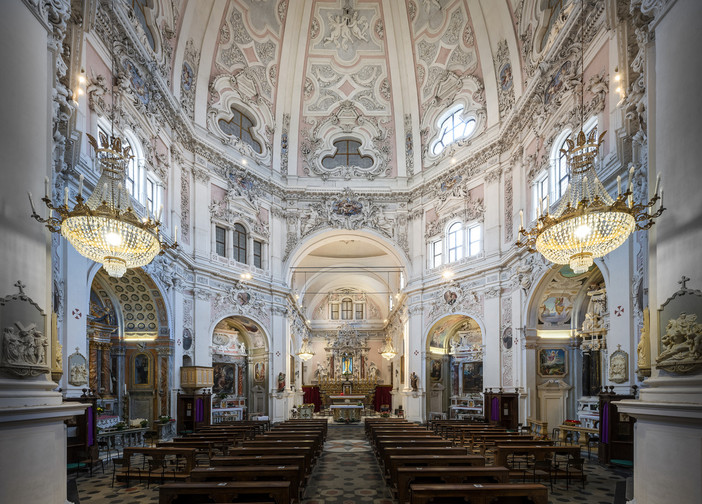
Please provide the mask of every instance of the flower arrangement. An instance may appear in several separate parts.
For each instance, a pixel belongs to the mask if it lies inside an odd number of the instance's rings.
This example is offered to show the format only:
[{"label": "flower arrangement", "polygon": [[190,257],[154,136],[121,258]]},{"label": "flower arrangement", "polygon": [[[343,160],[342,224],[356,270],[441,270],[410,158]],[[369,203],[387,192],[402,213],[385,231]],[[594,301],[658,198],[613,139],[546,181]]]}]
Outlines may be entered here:
[{"label": "flower arrangement", "polygon": [[102,415],[104,412],[104,407],[100,406],[97,406],[96,410],[98,415]]},{"label": "flower arrangement", "polygon": [[160,423],[165,424],[169,423],[170,422],[175,422],[175,419],[172,418],[168,415],[161,415],[158,420]]},{"label": "flower arrangement", "polygon": [[126,426],[125,422],[119,422],[115,424],[114,427],[117,430],[123,430],[127,427]]},{"label": "flower arrangement", "polygon": [[145,427],[143,426],[148,425],[148,421],[146,419],[142,418],[136,418],[134,419],[130,419],[129,422],[129,427],[134,428]]},{"label": "flower arrangement", "polygon": [[380,414],[380,417],[385,418],[389,418],[390,414],[388,412],[384,412]]},{"label": "flower arrangement", "polygon": [[564,425],[572,426],[576,426],[581,425],[581,422],[578,420],[568,419],[564,421]]}]

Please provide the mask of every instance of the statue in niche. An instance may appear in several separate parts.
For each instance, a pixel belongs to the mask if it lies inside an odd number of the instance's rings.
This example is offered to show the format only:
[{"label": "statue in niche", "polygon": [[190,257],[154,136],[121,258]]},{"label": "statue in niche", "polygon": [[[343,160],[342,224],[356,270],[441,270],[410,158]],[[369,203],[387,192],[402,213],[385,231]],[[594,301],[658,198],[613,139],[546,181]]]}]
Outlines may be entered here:
[{"label": "statue in niche", "polygon": [[637,348],[637,375],[640,380],[651,375],[650,352],[650,334],[649,330],[650,318],[650,312],[647,306],[643,311],[643,326],[641,332],[641,336]]},{"label": "statue in niche", "polygon": [[314,373],[314,375],[315,379],[319,381],[319,380],[326,379],[328,376],[328,372],[326,368],[319,362],[318,361],[317,366],[317,367]]}]

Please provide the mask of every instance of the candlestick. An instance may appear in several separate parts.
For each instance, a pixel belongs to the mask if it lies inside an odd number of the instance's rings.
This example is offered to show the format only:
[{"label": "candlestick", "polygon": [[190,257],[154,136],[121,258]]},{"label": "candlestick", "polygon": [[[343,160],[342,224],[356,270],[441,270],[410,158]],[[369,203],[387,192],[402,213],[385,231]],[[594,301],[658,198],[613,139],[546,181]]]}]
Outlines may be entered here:
[{"label": "candlestick", "polygon": [[29,200],[32,210],[32,215],[37,215],[36,211],[32,198],[32,196],[31,192],[27,192]]}]

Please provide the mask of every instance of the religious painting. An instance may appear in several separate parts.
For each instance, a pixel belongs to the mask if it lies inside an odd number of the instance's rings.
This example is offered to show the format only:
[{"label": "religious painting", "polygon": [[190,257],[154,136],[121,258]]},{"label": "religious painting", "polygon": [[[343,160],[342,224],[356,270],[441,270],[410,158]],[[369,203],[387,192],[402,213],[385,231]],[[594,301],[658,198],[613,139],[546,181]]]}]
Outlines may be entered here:
[{"label": "religious painting", "polygon": [[550,296],[543,301],[539,311],[539,317],[542,322],[550,324],[558,325],[567,323],[571,317],[572,303],[570,298],[562,295],[558,296]]},{"label": "religious painting", "polygon": [[571,61],[565,61],[561,66],[554,74],[549,84],[544,92],[544,104],[548,105],[553,97],[559,93],[563,87],[564,83],[563,77],[569,72],[572,64]]},{"label": "religious painting", "polygon": [[254,366],[254,381],[257,382],[263,382],[265,379],[265,363],[263,362],[256,362]]},{"label": "religious painting", "polygon": [[215,394],[221,393],[232,394],[234,393],[234,386],[235,372],[234,365],[225,363],[213,363],[213,369],[214,381],[212,391]]},{"label": "religious painting", "polygon": [[192,347],[193,339],[191,330],[187,328],[186,327],[183,331],[183,341],[182,339],[183,350],[187,351],[188,350]]},{"label": "religious painting", "polygon": [[437,359],[432,359],[430,362],[430,376],[433,381],[440,381],[442,374],[442,361]]},{"label": "religious painting", "polygon": [[513,83],[513,79],[511,65],[510,63],[505,63],[502,67],[499,72],[499,80],[500,86],[503,91],[508,91],[512,87]]},{"label": "religious painting", "polygon": [[181,83],[183,90],[188,91],[192,88],[194,81],[194,72],[191,66],[185,61],[183,64],[182,70]]},{"label": "religious painting", "polygon": [[513,328],[509,327],[503,331],[502,339],[502,343],[505,350],[507,350],[511,349],[513,345],[512,329]]},{"label": "religious painting", "polygon": [[473,362],[463,362],[463,394],[472,393],[480,393],[483,389],[483,361],[475,361]]},{"label": "religious painting", "polygon": [[447,304],[451,306],[452,305],[456,303],[457,299],[457,295],[455,292],[451,291],[446,291],[444,294],[444,299]]},{"label": "religious painting", "polygon": [[349,374],[353,373],[353,358],[349,356],[344,355],[342,358],[342,368],[341,373],[344,374]]},{"label": "religious painting", "polygon": [[567,373],[567,354],[565,348],[540,348],[538,354],[538,375],[544,377],[564,377]]},{"label": "religious painting", "polygon": [[133,360],[133,383],[135,386],[144,385],[148,386],[151,382],[151,375],[152,373],[150,359],[149,355],[145,353],[138,353]]}]

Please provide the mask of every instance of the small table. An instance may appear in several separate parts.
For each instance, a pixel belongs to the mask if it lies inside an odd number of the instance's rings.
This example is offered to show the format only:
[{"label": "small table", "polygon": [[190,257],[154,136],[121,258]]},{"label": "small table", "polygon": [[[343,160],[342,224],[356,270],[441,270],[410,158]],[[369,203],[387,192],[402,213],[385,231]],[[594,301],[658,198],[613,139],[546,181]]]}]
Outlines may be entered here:
[{"label": "small table", "polygon": [[336,404],[329,406],[332,411],[334,420],[344,420],[348,422],[353,421],[360,421],[361,411],[364,407],[362,405],[340,404]]}]

